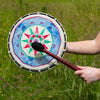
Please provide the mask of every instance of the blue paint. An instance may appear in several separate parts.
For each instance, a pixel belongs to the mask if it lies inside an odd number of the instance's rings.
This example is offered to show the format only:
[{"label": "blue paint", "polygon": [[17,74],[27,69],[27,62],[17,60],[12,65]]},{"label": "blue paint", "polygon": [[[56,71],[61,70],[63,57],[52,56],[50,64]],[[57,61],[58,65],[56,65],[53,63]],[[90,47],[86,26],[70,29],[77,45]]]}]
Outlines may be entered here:
[{"label": "blue paint", "polygon": [[51,30],[52,28],[52,26],[50,26],[46,29]]},{"label": "blue paint", "polygon": [[24,26],[22,26],[22,31],[25,31],[26,27]]},{"label": "blue paint", "polygon": [[[36,59],[32,57],[30,57],[25,54],[24,53],[21,49],[20,45],[19,46],[18,48],[18,44],[20,44],[20,43],[20,39],[21,35],[23,32],[24,31],[29,27],[33,25],[42,25],[42,26],[47,28],[50,33],[52,33],[53,37],[54,43],[51,48],[50,52],[55,53],[53,54],[57,55],[60,45],[61,42],[59,33],[58,29],[54,26],[54,24],[49,21],[49,20],[38,17],[36,17],[34,18],[28,19],[23,21],[16,29],[15,34],[14,32],[13,42],[13,46],[15,53],[22,62],[28,65],[35,66],[35,67],[41,65],[41,66],[50,62],[48,61],[51,61],[52,57],[46,55],[46,56],[41,58],[42,59],[41,61],[39,60],[40,58],[37,58]],[[21,55],[21,53],[22,51],[24,55]],[[31,24],[30,24],[31,22],[35,22]],[[54,45],[54,44],[56,44],[55,48]],[[40,23],[42,22],[43,24]],[[19,39],[18,37],[19,34]]]},{"label": "blue paint", "polygon": [[30,61],[33,61],[34,58],[32,57],[28,57],[29,62]]}]

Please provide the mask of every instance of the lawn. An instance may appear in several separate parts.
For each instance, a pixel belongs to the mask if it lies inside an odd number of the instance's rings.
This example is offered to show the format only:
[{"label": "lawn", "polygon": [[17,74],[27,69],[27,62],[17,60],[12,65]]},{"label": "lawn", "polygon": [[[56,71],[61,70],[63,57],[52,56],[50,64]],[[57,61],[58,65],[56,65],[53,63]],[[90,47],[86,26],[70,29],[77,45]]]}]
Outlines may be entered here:
[{"label": "lawn", "polygon": [[[66,32],[67,36],[67,41],[77,41],[90,39],[94,39],[99,31],[100,31],[100,1],[98,0],[0,0],[0,100],[100,100],[100,81],[90,84],[85,83],[84,81],[74,74],[74,71],[68,68],[64,65],[60,63],[51,69],[47,71],[39,73],[35,73],[26,71],[16,66],[16,65],[11,59],[8,53],[7,42],[8,35],[11,28],[14,23],[21,17],[29,13],[38,12],[44,12],[49,14],[55,17],[60,21],[64,28]],[[64,59],[74,65],[83,65],[87,66],[100,67],[100,55],[81,55],[71,54],[65,53],[63,59]]]}]

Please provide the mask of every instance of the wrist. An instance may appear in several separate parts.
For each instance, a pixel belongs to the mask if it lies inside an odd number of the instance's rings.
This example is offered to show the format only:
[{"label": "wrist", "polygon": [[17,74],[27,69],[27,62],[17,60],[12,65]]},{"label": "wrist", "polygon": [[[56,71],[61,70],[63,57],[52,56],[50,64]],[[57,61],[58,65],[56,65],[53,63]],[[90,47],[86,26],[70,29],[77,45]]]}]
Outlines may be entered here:
[{"label": "wrist", "polygon": [[98,70],[98,75],[100,81],[100,68],[96,69]]},{"label": "wrist", "polygon": [[66,52],[69,52],[68,47],[69,49],[69,42],[67,42]]},{"label": "wrist", "polygon": [[99,72],[99,77],[100,75],[100,68],[98,68]]}]

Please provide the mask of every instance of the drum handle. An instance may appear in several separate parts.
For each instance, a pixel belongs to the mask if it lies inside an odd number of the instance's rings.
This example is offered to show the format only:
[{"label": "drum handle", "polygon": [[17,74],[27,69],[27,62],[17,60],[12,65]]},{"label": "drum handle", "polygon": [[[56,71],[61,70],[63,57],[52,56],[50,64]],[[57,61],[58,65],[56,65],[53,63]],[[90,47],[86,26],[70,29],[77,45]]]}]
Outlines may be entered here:
[{"label": "drum handle", "polygon": [[67,66],[75,71],[77,70],[81,70],[81,69],[69,63],[61,58],[57,56],[45,49],[43,51],[47,54],[51,56],[59,61],[64,64],[67,65]]}]

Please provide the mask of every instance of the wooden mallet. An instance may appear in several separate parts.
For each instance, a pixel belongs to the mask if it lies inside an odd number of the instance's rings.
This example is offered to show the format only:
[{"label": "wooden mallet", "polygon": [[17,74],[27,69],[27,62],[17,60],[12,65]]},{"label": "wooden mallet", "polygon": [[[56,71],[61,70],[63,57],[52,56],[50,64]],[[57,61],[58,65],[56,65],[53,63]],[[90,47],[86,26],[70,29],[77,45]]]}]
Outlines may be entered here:
[{"label": "wooden mallet", "polygon": [[79,68],[74,66],[61,58],[57,56],[45,49],[43,45],[42,44],[37,42],[33,42],[32,44],[32,48],[40,52],[44,52],[57,60],[66,65],[70,68],[74,70],[74,71],[79,70],[81,69]]}]

